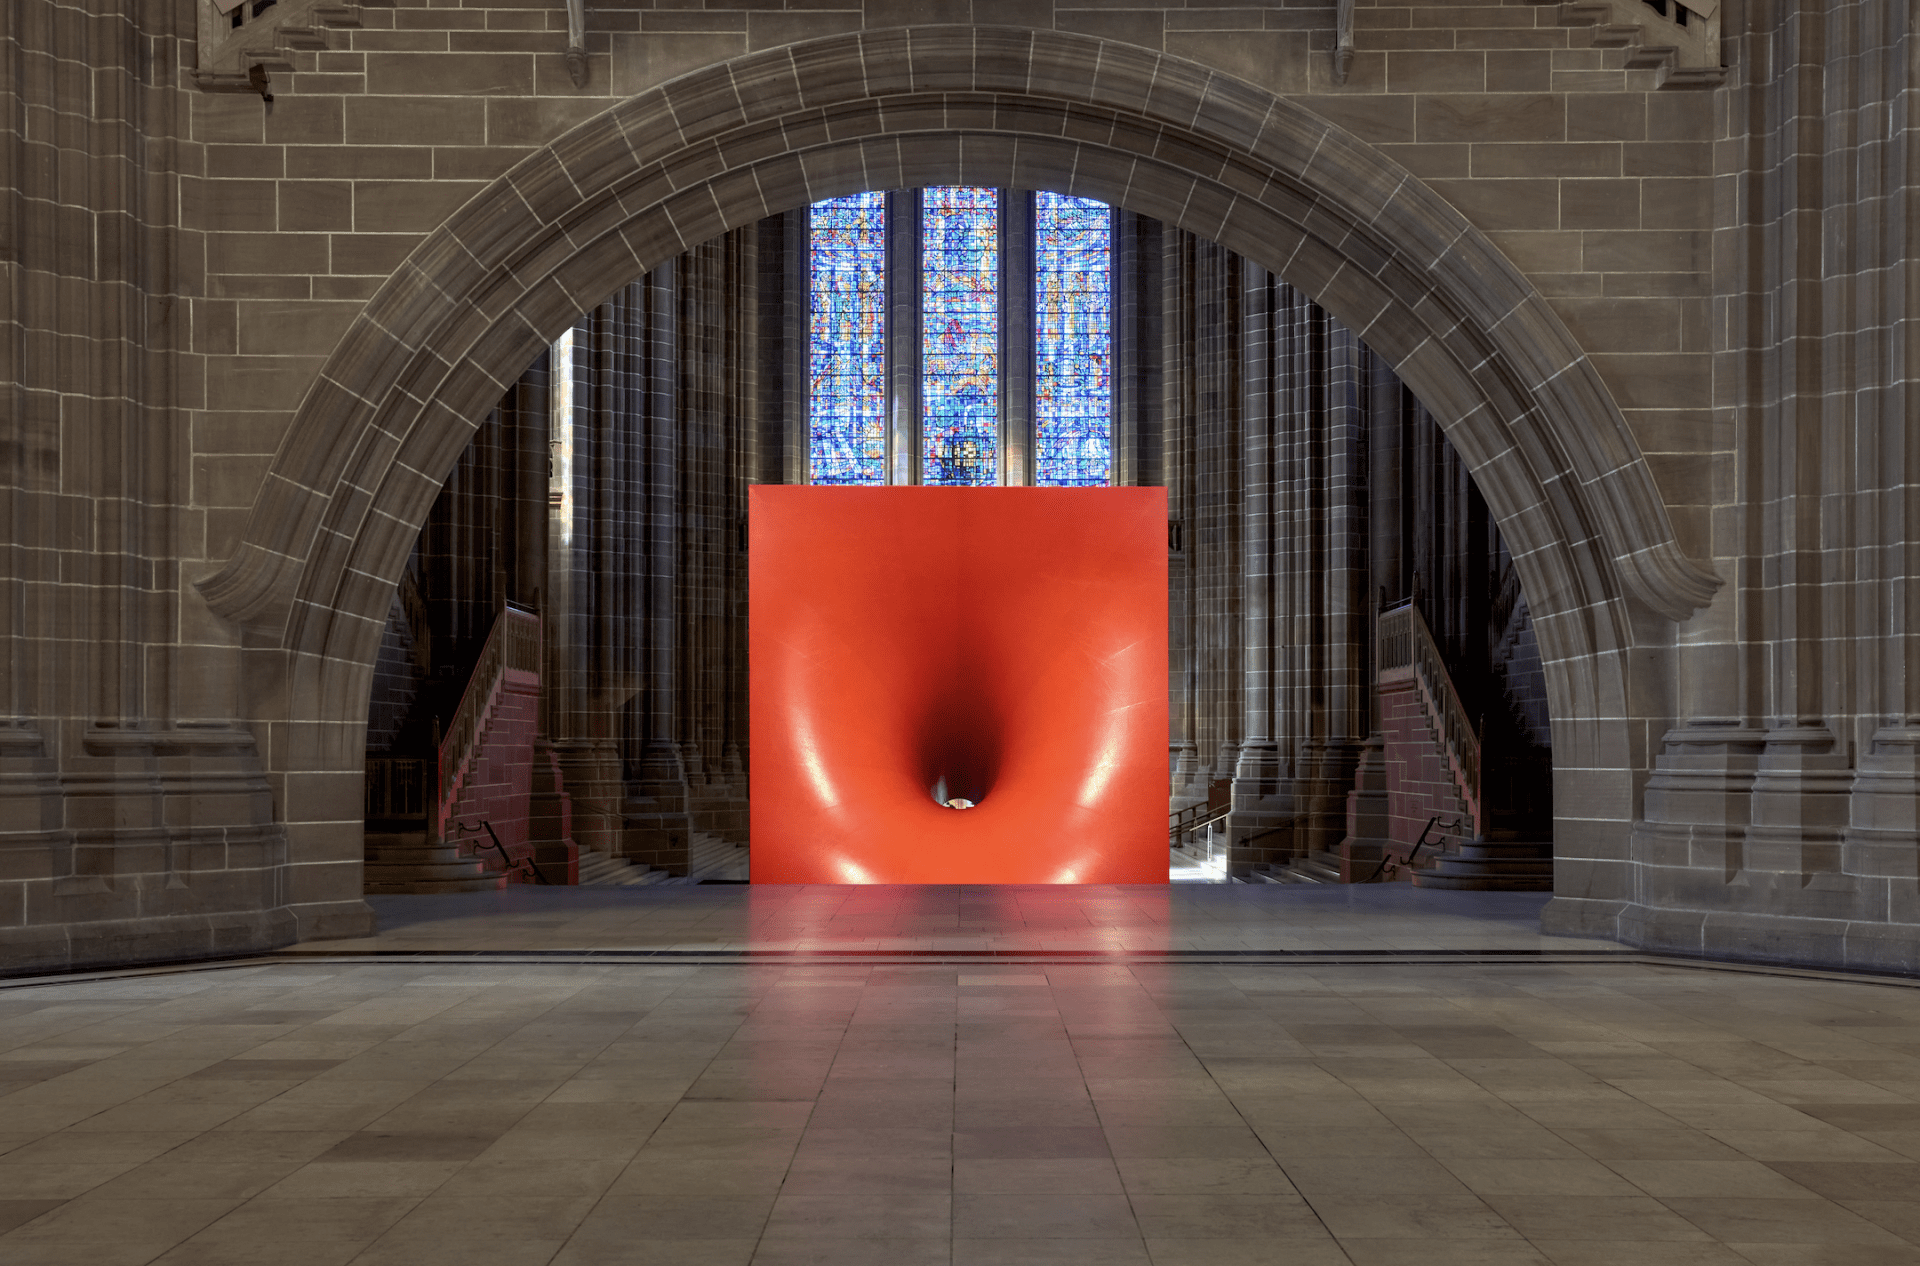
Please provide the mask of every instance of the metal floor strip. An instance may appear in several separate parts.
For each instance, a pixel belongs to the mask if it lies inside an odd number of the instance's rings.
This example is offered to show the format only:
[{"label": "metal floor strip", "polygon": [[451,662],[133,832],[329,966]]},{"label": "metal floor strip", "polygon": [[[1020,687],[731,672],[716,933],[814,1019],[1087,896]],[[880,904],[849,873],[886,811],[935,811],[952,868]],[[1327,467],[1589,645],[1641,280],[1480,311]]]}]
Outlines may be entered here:
[{"label": "metal floor strip", "polygon": [[0,978],[0,990],[304,965],[542,965],[817,966],[840,965],[984,965],[1231,966],[1434,965],[1575,966],[1618,965],[1726,972],[1908,988],[1920,987],[1920,977],[1888,972],[1834,970],[1683,955],[1597,950],[1180,950],[1158,951],[1040,950],[785,950],[605,949],[379,950],[292,952],[4,978]]}]

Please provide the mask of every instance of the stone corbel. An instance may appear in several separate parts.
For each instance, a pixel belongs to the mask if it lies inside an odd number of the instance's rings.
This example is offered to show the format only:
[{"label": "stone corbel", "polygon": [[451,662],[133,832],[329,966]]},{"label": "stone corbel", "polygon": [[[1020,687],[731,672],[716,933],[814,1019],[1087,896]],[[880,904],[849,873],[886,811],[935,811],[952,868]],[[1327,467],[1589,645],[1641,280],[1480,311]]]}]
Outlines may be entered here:
[{"label": "stone corbel", "polygon": [[587,85],[588,65],[585,44],[586,19],[585,14],[585,0],[566,0],[568,19],[568,46],[564,57],[570,78],[576,88],[583,88]]},{"label": "stone corbel", "polygon": [[1356,49],[1354,33],[1355,9],[1355,0],[1337,0],[1336,19],[1336,38],[1333,56],[1333,80],[1337,85],[1347,84]]},{"label": "stone corbel", "polygon": [[1708,567],[1685,556],[1673,541],[1665,541],[1620,554],[1615,561],[1621,578],[1628,591],[1652,609],[1675,621],[1684,621],[1706,607],[1723,584],[1722,578]]},{"label": "stone corbel", "polygon": [[195,71],[195,83],[204,91],[219,93],[257,93],[266,104],[274,102],[269,67],[259,62],[253,62],[242,71]]}]

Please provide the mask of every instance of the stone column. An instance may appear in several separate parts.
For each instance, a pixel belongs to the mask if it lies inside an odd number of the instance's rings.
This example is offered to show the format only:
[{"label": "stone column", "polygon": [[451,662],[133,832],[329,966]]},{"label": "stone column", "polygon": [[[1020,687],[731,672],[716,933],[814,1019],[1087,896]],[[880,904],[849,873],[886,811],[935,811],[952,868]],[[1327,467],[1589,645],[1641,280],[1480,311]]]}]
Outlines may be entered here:
[{"label": "stone column", "polygon": [[757,461],[749,478],[750,482],[774,484],[803,484],[807,482],[808,436],[805,422],[808,373],[807,217],[804,208],[771,216],[758,224],[756,334],[758,377],[758,422]]},{"label": "stone column", "polygon": [[679,694],[676,681],[677,606],[679,547],[677,512],[680,472],[678,328],[681,261],[672,261],[654,270],[629,290],[640,310],[632,321],[636,336],[632,359],[633,405],[624,421],[631,446],[629,512],[633,517],[629,548],[635,565],[631,601],[625,615],[636,635],[631,649],[635,688],[626,689],[626,796],[621,808],[621,853],[633,861],[684,875],[692,827],[688,781],[679,738]]},{"label": "stone column", "polygon": [[745,573],[742,549],[747,473],[756,464],[749,421],[759,416],[756,364],[757,233],[737,230],[683,255],[679,323],[679,454],[676,682],[680,750],[691,793],[695,828],[714,835],[743,840],[746,828],[746,790],[741,768],[745,699]]},{"label": "stone column", "polygon": [[1195,634],[1195,416],[1192,354],[1194,323],[1191,235],[1168,227],[1161,232],[1160,324],[1162,455],[1169,513],[1169,726],[1171,793],[1177,807],[1205,797],[1197,735],[1198,677]]},{"label": "stone column", "polygon": [[[1913,234],[1920,215],[1915,155],[1920,155],[1920,32],[1910,7],[1861,5],[1829,17],[1829,29],[1842,36],[1828,56],[1824,138],[1831,173],[1827,243],[1843,250],[1827,273],[1823,310],[1846,315],[1845,338],[1834,341],[1843,387],[1826,395],[1827,425],[1849,428],[1859,460],[1830,493],[1826,516],[1845,510],[1858,544],[1858,581],[1845,606],[1857,694],[1847,740],[1858,756],[1839,868],[1856,886],[1846,960],[1911,973],[1920,969],[1920,740],[1920,448],[1914,433],[1920,413],[1920,295],[1915,294]],[[1897,96],[1878,85],[1901,85]],[[1892,280],[1904,269],[1905,285]]]},{"label": "stone column", "polygon": [[1241,571],[1242,401],[1240,387],[1240,260],[1210,240],[1192,239],[1193,371],[1194,452],[1193,539],[1188,546],[1194,573],[1194,651],[1196,662],[1195,740],[1205,782],[1231,778],[1236,765],[1244,710],[1244,682]]},{"label": "stone column", "polygon": [[1365,421],[1359,396],[1360,346],[1353,334],[1315,306],[1307,319],[1319,328],[1307,346],[1314,348],[1322,373],[1304,415],[1319,422],[1305,440],[1316,449],[1312,473],[1318,548],[1301,575],[1301,593],[1307,604],[1307,677],[1301,682],[1310,732],[1303,737],[1296,763],[1294,792],[1300,814],[1297,847],[1302,852],[1332,852],[1347,833],[1347,798],[1365,741],[1370,683],[1366,678],[1371,628],[1366,609],[1365,477]]},{"label": "stone column", "polygon": [[1291,855],[1293,802],[1276,730],[1278,627],[1274,617],[1282,540],[1277,528],[1276,447],[1285,424],[1276,390],[1278,345],[1276,334],[1278,279],[1259,266],[1242,260],[1241,372],[1242,444],[1242,635],[1244,650],[1244,730],[1233,775],[1229,866],[1240,873]]},{"label": "stone column", "polygon": [[1153,486],[1167,483],[1162,451],[1166,421],[1162,383],[1163,345],[1161,295],[1163,265],[1160,222],[1116,207],[1115,216],[1114,386],[1115,421],[1114,484],[1121,486]]}]

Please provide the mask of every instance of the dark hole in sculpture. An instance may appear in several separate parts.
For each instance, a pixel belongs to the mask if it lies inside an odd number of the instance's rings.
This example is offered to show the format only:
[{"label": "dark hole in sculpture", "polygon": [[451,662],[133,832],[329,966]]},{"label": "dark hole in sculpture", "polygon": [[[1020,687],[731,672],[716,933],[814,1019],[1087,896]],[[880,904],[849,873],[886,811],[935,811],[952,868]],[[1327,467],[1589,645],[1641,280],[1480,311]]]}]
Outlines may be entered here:
[{"label": "dark hole in sculpture", "polygon": [[962,674],[956,683],[931,701],[920,725],[917,758],[922,781],[936,802],[953,809],[968,809],[979,805],[989,794],[999,772],[1002,722],[986,692],[963,684],[970,674]]}]

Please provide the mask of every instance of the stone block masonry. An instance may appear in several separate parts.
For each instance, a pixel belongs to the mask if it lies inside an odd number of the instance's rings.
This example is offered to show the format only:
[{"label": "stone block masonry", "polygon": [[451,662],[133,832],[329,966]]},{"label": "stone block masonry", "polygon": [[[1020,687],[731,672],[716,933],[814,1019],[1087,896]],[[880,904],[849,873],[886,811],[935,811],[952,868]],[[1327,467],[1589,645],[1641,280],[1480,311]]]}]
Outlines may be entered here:
[{"label": "stone block masonry", "polygon": [[[0,515],[0,637],[0,943],[7,962],[94,962],[244,949],[365,930],[359,814],[369,684],[393,589],[430,504],[483,415],[558,331],[652,268],[733,228],[831,193],[947,181],[1062,188],[1106,199],[1223,246],[1288,280],[1389,361],[1449,434],[1510,545],[1534,615],[1553,715],[1557,887],[1549,925],[1679,948],[1920,969],[1914,733],[1920,730],[1920,519],[1910,235],[1920,211],[1913,6],[1876,0],[1746,0],[1725,24],[1723,85],[1683,92],[1546,4],[1357,3],[1351,74],[1333,80],[1333,4],[1235,10],[962,2],[853,9],[592,7],[585,88],[568,75],[563,5],[365,5],[358,28],[319,30],[271,72],[273,98],[197,87],[200,13],[188,3],[103,10],[57,0],[0,1]],[[600,735],[565,753],[587,770]]]}]

